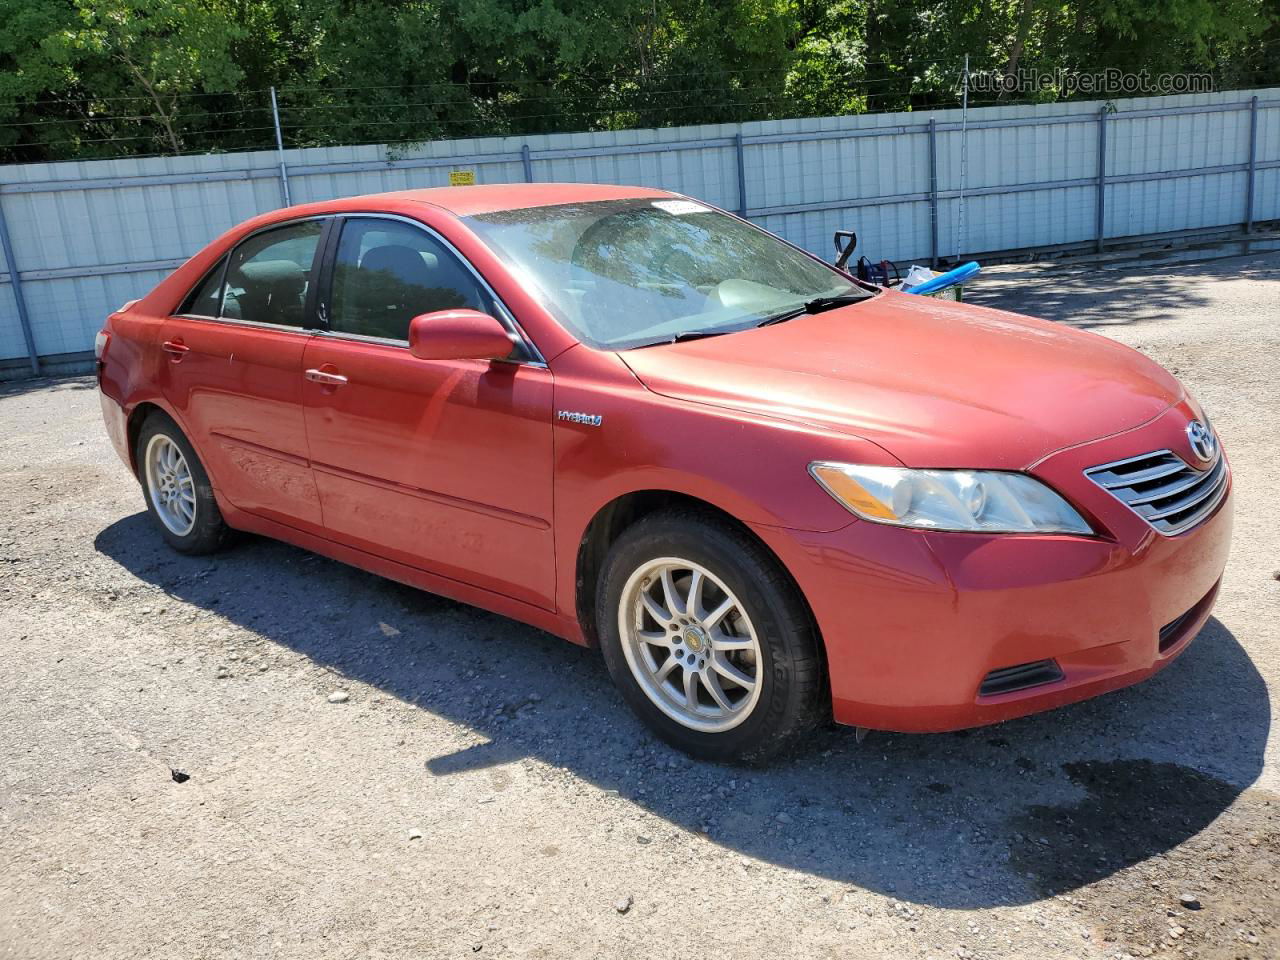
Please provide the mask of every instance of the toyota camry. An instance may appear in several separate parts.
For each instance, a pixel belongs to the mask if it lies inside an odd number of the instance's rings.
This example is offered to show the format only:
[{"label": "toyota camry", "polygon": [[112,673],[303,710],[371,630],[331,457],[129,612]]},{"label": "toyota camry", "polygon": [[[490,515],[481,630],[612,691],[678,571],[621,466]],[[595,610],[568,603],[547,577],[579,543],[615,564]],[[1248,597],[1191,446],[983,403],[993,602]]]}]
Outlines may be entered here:
[{"label": "toyota camry", "polygon": [[622,697],[660,737],[704,759],[761,758],[828,719],[870,730],[941,731],[1002,721],[1131,685],[1165,667],[1185,649],[1210,614],[1230,545],[1231,470],[1206,415],[1175,377],[1142,355],[1101,336],[1024,316],[870,286],[741,218],[669,191],[611,186],[520,184],[414,190],[278,209],[230,230],[106,323],[96,342],[102,409],[110,438],[141,486],[158,535],[185,554],[217,550],[235,530],[265,535],[536,626],[579,644],[597,646]]}]

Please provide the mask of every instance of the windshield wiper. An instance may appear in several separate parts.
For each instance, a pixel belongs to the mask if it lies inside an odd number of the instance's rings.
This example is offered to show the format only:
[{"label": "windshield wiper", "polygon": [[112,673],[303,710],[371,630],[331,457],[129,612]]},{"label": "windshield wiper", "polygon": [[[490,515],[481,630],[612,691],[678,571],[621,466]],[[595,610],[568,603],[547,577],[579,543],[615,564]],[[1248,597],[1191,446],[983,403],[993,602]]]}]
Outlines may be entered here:
[{"label": "windshield wiper", "polygon": [[683,331],[656,341],[640,345],[641,348],[690,341],[719,336],[734,332],[742,328],[710,331]]},{"label": "windshield wiper", "polygon": [[[815,298],[805,302],[802,306],[767,317],[754,326],[762,327],[786,321],[805,314],[815,314],[868,299],[875,295],[866,291],[858,291],[839,295]],[[719,336],[742,331],[744,327],[736,326],[731,328],[707,331],[683,331],[657,341],[641,345],[646,347],[676,343]]]},{"label": "windshield wiper", "polygon": [[861,291],[853,293],[816,298],[806,302],[802,306],[767,317],[757,325],[761,327],[783,322],[805,314],[815,314],[847,305],[860,302],[871,297],[871,293]]}]

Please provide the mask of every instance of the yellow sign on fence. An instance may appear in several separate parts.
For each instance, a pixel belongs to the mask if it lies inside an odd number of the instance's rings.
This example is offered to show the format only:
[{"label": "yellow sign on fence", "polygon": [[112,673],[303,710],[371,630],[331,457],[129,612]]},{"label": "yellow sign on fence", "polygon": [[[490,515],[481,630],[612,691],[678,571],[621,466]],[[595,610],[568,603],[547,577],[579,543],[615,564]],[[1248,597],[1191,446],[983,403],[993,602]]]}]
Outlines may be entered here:
[{"label": "yellow sign on fence", "polygon": [[474,170],[451,170],[449,174],[449,184],[452,186],[457,186],[474,185],[476,181]]}]

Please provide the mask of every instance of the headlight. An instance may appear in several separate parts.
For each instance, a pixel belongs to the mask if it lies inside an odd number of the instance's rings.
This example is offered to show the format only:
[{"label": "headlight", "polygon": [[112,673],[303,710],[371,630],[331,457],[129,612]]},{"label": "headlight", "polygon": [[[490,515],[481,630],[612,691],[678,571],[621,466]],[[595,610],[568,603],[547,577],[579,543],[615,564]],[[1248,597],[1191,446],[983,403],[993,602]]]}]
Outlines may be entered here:
[{"label": "headlight", "polygon": [[811,474],[833,498],[859,517],[875,522],[932,530],[1014,533],[1059,533],[1092,534],[1090,526],[1062,497],[1041,482],[1021,473],[965,470],[925,470],[816,461],[808,466]]}]

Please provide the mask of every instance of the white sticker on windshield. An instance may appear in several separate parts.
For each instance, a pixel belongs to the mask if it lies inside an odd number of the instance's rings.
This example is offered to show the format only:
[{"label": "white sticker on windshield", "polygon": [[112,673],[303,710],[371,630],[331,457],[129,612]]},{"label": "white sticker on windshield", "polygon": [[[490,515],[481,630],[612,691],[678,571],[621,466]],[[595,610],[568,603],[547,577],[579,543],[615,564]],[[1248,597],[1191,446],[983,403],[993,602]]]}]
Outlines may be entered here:
[{"label": "white sticker on windshield", "polygon": [[672,199],[670,200],[658,200],[652,201],[652,206],[670,214],[678,216],[705,212],[709,212],[709,208],[693,201],[680,199]]}]

